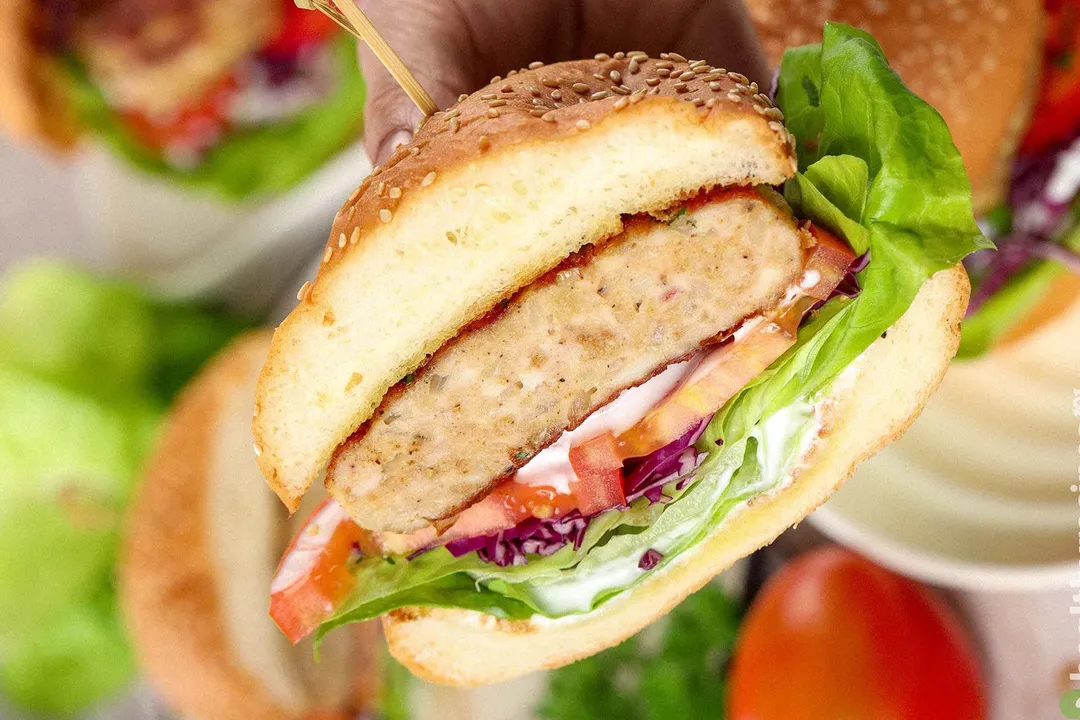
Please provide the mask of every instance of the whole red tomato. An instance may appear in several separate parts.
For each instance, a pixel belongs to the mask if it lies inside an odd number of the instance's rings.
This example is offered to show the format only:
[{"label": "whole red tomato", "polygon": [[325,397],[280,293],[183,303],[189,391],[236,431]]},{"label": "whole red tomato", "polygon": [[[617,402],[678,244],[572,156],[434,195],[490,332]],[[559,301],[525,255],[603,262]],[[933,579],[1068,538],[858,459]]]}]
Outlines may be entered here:
[{"label": "whole red tomato", "polygon": [[830,548],[801,555],[770,579],[750,609],[737,641],[730,681],[729,707],[731,720],[981,720],[986,717],[986,703],[975,652],[958,619],[947,606],[921,586],[893,574],[846,550]]}]

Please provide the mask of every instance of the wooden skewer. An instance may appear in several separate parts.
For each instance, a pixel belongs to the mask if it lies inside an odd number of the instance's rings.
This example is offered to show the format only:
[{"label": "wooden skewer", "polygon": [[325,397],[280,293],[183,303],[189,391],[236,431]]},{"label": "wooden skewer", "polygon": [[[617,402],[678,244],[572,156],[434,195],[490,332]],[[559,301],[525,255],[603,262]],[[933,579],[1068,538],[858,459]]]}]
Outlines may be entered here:
[{"label": "wooden skewer", "polygon": [[438,107],[398,56],[364,14],[351,0],[296,0],[296,4],[305,9],[321,11],[348,32],[365,42],[424,115],[429,116],[437,111]]}]

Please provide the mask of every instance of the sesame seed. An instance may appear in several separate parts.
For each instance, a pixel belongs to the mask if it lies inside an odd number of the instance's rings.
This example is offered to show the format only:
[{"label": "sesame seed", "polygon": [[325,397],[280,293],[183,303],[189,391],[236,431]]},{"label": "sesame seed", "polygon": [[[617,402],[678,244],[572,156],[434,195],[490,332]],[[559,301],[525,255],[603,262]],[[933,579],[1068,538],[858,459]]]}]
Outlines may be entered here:
[{"label": "sesame seed", "polygon": [[452,118],[449,123],[451,132],[455,133],[459,131],[460,125],[460,121],[456,118]]},{"label": "sesame seed", "polygon": [[339,248],[344,248],[347,242],[347,237],[342,231],[339,235],[337,244]]},{"label": "sesame seed", "polygon": [[544,63],[541,61],[534,61],[528,64],[528,69],[533,70],[543,67]]},{"label": "sesame seed", "polygon": [[639,89],[633,91],[632,95],[644,95],[646,92],[647,88],[637,88]]},{"label": "sesame seed", "polygon": [[712,69],[710,65],[704,64],[703,65],[699,65],[693,68],[693,71],[695,74],[702,75],[709,73]]},{"label": "sesame seed", "polygon": [[703,60],[696,60],[689,63],[689,66],[693,69],[703,66],[707,65],[707,61]]},{"label": "sesame seed", "polygon": [[615,102],[613,106],[616,111],[622,110],[628,105],[629,101],[627,97],[621,97]]},{"label": "sesame seed", "polygon": [[504,99],[493,100],[489,101],[488,105],[490,108],[494,108],[501,107],[507,105],[508,101]]},{"label": "sesame seed", "polygon": [[583,131],[589,129],[590,123],[586,120],[582,119],[575,122],[575,127],[579,130]]},{"label": "sesame seed", "polygon": [[539,88],[534,86],[530,86],[529,91],[532,96],[537,98],[541,96],[542,92]]},{"label": "sesame seed", "polygon": [[728,72],[728,78],[737,82],[737,83],[745,85],[749,82],[745,75],[735,72]]},{"label": "sesame seed", "polygon": [[740,94],[734,90],[730,90],[728,93],[728,98],[734,103],[740,103],[742,98]]},{"label": "sesame seed", "polygon": [[486,113],[487,118],[492,119],[496,119],[501,115],[497,109],[491,108]]},{"label": "sesame seed", "polygon": [[414,146],[409,148],[409,154],[414,157],[418,155],[420,151],[421,150],[417,147]]},{"label": "sesame seed", "polygon": [[554,123],[555,121],[555,116],[554,111],[549,111],[540,117],[543,121]]},{"label": "sesame seed", "polygon": [[[630,104],[636,104],[645,98],[643,95],[631,95],[628,99]],[[659,88],[655,88],[658,94]]]},{"label": "sesame seed", "polygon": [[584,83],[579,82],[573,84],[572,89],[579,94],[583,94],[589,91],[589,87]]},{"label": "sesame seed", "polygon": [[459,103],[464,101],[468,98],[468,94],[464,93],[463,93],[459,95],[457,100]]},{"label": "sesame seed", "polygon": [[555,89],[551,94],[551,98],[556,101],[561,101],[563,96],[561,90]]},{"label": "sesame seed", "polygon": [[310,281],[306,281],[300,288],[296,296],[298,301],[303,301],[307,298],[311,288],[311,284]]},{"label": "sesame seed", "polygon": [[594,60],[603,62],[611,59],[609,55],[605,53],[598,53],[594,56]]},{"label": "sesame seed", "polygon": [[655,87],[659,85],[661,81],[660,78],[647,78],[645,82],[650,87]]},{"label": "sesame seed", "polygon": [[663,60],[666,60],[670,57],[668,53],[664,52],[661,52],[659,57]]},{"label": "sesame seed", "polygon": [[602,81],[606,81],[608,78],[604,75],[600,73],[593,73],[592,76],[593,77],[598,80]]},{"label": "sesame seed", "polygon": [[610,94],[606,91],[599,91],[590,95],[590,99],[595,101],[604,99]]},{"label": "sesame seed", "polygon": [[709,108],[713,108],[716,104],[716,99],[714,98],[710,98],[706,103],[706,107]]},{"label": "sesame seed", "polygon": [[632,74],[637,74],[640,68],[639,63],[637,57],[633,57],[628,66],[629,72]]},{"label": "sesame seed", "polygon": [[770,108],[772,104],[770,98],[764,94],[760,93],[754,96],[756,100],[757,100],[766,106]]},{"label": "sesame seed", "polygon": [[333,245],[329,245],[324,249],[323,261],[324,263],[329,262],[332,257],[333,253]]},{"label": "sesame seed", "polygon": [[359,241],[360,233],[360,227],[355,227],[352,232],[350,238],[350,244],[355,245]]},{"label": "sesame seed", "polygon": [[513,88],[512,86],[508,84],[504,84],[500,89],[502,93],[511,93],[513,92]]},{"label": "sesame seed", "polygon": [[535,117],[540,117],[544,115],[548,111],[544,108],[540,107],[530,109],[530,114]]},{"label": "sesame seed", "polygon": [[784,117],[783,112],[777,108],[773,107],[767,107],[762,115],[775,121],[783,121]]},{"label": "sesame seed", "polygon": [[721,79],[722,75],[723,74],[715,72],[711,72],[700,76],[702,77],[698,78],[704,82],[709,82],[716,81]]},{"label": "sesame seed", "polygon": [[488,93],[480,96],[480,100],[488,101],[495,100],[497,96],[495,93]]},{"label": "sesame seed", "polygon": [[768,123],[768,127],[777,133],[782,135],[786,130],[782,123],[774,120]]},{"label": "sesame seed", "polygon": [[425,176],[421,182],[421,187],[427,187],[431,185],[436,180],[437,175],[436,171],[431,171]]},{"label": "sesame seed", "polygon": [[754,110],[759,114],[763,115],[766,110],[767,109],[757,103],[752,103]]},{"label": "sesame seed", "polygon": [[517,74],[520,72],[524,72],[525,68],[520,69],[522,70],[510,70],[507,74],[507,78],[508,78]]},{"label": "sesame seed", "polygon": [[687,86],[685,82],[676,82],[673,87],[679,93],[683,93],[687,91]]},{"label": "sesame seed", "polygon": [[671,62],[666,60],[658,63],[654,66],[658,69],[662,69],[673,70],[675,65]]},{"label": "sesame seed", "polygon": [[686,58],[680,54],[671,51],[668,55],[669,59],[676,62],[683,63],[688,62]]},{"label": "sesame seed", "polygon": [[672,70],[665,68],[657,68],[657,74],[663,78],[667,78],[671,76]]},{"label": "sesame seed", "polygon": [[609,77],[613,83],[617,84],[621,84],[622,80],[622,74],[617,70],[613,70],[609,73]]},{"label": "sesame seed", "polygon": [[384,208],[380,209],[378,214],[379,218],[382,223],[389,223],[392,219],[392,212],[388,209]]},{"label": "sesame seed", "polygon": [[360,186],[355,189],[350,195],[348,199],[349,203],[355,203],[359,196],[361,191],[364,186]]},{"label": "sesame seed", "polygon": [[625,58],[626,54],[625,53],[620,51],[621,52],[617,52],[612,56],[616,60],[621,60]]},{"label": "sesame seed", "polygon": [[540,83],[545,86],[551,88],[559,88],[559,83],[555,80],[551,78],[541,78]]},{"label": "sesame seed", "polygon": [[390,188],[389,193],[389,197],[392,199],[399,199],[402,195],[402,189],[396,186]]},{"label": "sesame seed", "polygon": [[706,103],[703,99],[699,97],[694,98],[689,100],[695,107],[701,107]]},{"label": "sesame seed", "polygon": [[502,80],[502,76],[496,75],[489,82],[489,84],[494,84],[499,82]]},{"label": "sesame seed", "polygon": [[459,116],[461,110],[457,109],[452,109],[454,110],[449,111],[445,114],[444,119],[449,122],[451,120]]},{"label": "sesame seed", "polygon": [[717,67],[712,70],[719,75],[723,75],[727,73],[727,70],[724,68]]},{"label": "sesame seed", "polygon": [[755,82],[751,82],[749,86],[752,92],[756,94],[759,93],[759,87],[757,83]]},{"label": "sesame seed", "polygon": [[715,92],[720,91],[723,87],[721,83],[717,81],[713,81],[708,83],[709,89]]},{"label": "sesame seed", "polygon": [[695,73],[692,71],[688,71],[681,73],[678,77],[679,81],[685,82],[695,78]]},{"label": "sesame seed", "polygon": [[630,95],[632,91],[628,87],[624,85],[613,86],[611,90],[617,94],[624,95]]},{"label": "sesame seed", "polygon": [[385,182],[380,181],[376,186],[376,196],[381,197],[384,191],[386,186]]},{"label": "sesame seed", "polygon": [[648,54],[641,50],[634,50],[627,53],[627,57],[633,59],[648,59]]},{"label": "sesame seed", "polygon": [[490,139],[486,136],[481,136],[479,139],[479,148],[481,152],[485,152],[490,148],[491,144]]},{"label": "sesame seed", "polygon": [[356,206],[351,206],[346,217],[346,221],[352,221],[355,216],[356,212]]}]

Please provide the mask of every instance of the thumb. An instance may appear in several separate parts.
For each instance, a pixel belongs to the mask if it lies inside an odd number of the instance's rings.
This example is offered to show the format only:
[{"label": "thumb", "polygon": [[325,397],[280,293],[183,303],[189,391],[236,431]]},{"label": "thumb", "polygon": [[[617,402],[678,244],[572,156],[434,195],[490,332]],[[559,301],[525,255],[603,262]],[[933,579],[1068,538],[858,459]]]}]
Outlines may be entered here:
[{"label": "thumb", "polygon": [[[459,94],[469,90],[468,73],[462,62],[466,58],[460,46],[467,34],[454,20],[450,4],[412,3],[405,0],[393,4],[368,0],[360,0],[359,4],[423,87],[432,97],[438,107],[444,108],[454,103]],[[362,46],[360,50],[361,65],[367,85],[364,140],[365,149],[373,164],[381,164],[390,156],[397,145],[409,142],[418,123],[423,119],[423,115],[368,47]]]}]

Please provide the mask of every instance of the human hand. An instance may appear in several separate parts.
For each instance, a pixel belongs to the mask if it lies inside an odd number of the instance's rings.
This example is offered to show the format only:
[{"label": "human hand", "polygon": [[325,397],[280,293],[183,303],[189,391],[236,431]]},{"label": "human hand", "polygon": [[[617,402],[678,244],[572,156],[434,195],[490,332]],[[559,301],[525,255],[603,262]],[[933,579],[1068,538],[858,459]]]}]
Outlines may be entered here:
[{"label": "human hand", "polygon": [[[742,4],[737,0],[667,0],[663,3],[644,0],[381,0],[359,0],[358,4],[439,106],[448,107],[463,93],[469,93],[488,83],[492,77],[536,61],[551,62],[589,57],[599,52],[642,50],[653,56],[670,51],[733,69],[766,86],[768,69]],[[383,162],[397,145],[408,141],[422,115],[366,46],[361,51],[361,60],[368,87],[365,146],[374,164]]]}]

